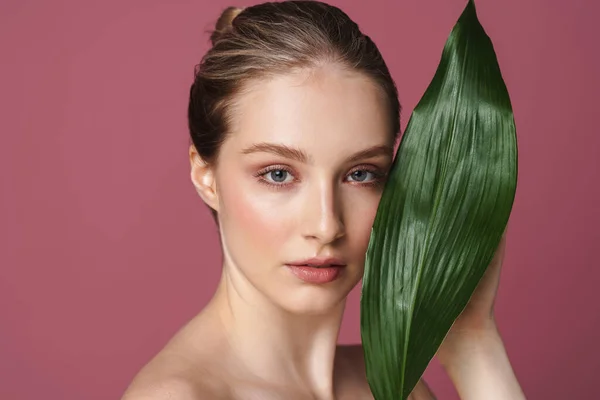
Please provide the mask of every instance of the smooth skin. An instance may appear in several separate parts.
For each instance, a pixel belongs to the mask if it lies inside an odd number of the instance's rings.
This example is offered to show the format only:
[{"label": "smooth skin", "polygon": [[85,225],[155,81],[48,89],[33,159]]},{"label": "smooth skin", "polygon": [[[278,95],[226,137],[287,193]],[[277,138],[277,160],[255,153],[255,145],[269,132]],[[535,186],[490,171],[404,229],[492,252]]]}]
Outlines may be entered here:
[{"label": "smooth skin", "polygon": [[[293,400],[298,399],[345,400],[373,399],[366,378],[361,345],[339,346],[337,340],[347,295],[362,277],[370,232],[387,174],[392,163],[394,139],[390,127],[385,97],[376,84],[362,74],[326,64],[313,69],[298,71],[251,84],[236,99],[230,133],[222,145],[216,162],[208,164],[190,147],[191,178],[200,196],[218,215],[223,253],[222,276],[216,292],[207,306],[172,338],[169,342],[137,375],[124,396],[124,400],[154,399],[158,400],[229,399]],[[496,256],[468,306],[454,325],[437,354],[463,399],[512,400],[524,398],[511,367],[494,321],[493,306],[498,285],[505,244],[504,238]],[[346,265],[337,280],[322,284],[306,283],[291,273],[286,263],[316,256],[341,257]],[[410,400],[423,400],[436,398],[422,379],[411,394]]]}]

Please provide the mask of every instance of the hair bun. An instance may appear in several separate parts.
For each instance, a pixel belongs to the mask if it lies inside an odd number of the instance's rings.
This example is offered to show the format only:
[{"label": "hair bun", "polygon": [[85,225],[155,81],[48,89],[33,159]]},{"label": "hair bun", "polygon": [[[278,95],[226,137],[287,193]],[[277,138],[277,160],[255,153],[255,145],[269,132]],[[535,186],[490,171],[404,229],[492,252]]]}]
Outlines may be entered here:
[{"label": "hair bun", "polygon": [[239,13],[243,11],[243,8],[239,8],[234,6],[230,6],[223,11],[216,24],[215,29],[211,34],[210,39],[213,45],[213,47],[220,37],[223,34],[230,31],[232,27],[232,23]]}]

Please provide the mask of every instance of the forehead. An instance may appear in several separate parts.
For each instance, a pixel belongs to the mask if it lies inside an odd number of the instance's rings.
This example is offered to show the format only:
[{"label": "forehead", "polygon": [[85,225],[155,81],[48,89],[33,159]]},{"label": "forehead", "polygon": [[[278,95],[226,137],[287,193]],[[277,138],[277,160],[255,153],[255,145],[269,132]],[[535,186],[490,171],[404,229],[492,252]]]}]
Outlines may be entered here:
[{"label": "forehead", "polygon": [[231,148],[241,148],[257,142],[269,142],[299,147],[310,153],[336,154],[357,151],[373,145],[392,145],[394,138],[391,128],[388,105],[382,90],[369,78],[362,74],[333,67],[321,68],[273,77],[272,79],[256,82],[249,86],[247,90],[238,97],[232,112],[231,136],[227,139]]}]

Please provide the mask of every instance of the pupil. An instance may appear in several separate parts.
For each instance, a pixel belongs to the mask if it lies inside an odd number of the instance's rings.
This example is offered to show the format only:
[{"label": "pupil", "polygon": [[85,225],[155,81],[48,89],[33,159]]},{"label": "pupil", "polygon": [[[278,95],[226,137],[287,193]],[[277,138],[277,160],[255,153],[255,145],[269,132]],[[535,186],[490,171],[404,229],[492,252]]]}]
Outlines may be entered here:
[{"label": "pupil", "polygon": [[353,174],[355,179],[358,181],[363,181],[365,178],[366,180],[366,171],[355,171]]},{"label": "pupil", "polygon": [[271,176],[275,182],[281,182],[285,181],[285,177],[286,171],[280,170],[275,170],[271,172]]}]

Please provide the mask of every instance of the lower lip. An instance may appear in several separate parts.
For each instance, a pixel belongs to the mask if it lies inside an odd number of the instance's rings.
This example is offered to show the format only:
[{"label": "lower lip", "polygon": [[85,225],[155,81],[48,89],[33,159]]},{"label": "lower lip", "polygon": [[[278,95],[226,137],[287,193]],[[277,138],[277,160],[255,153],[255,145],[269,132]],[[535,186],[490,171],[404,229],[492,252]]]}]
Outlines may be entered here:
[{"label": "lower lip", "polygon": [[295,276],[304,281],[308,283],[320,284],[334,281],[339,275],[343,266],[327,267],[317,267],[303,266],[287,265],[287,266]]}]

